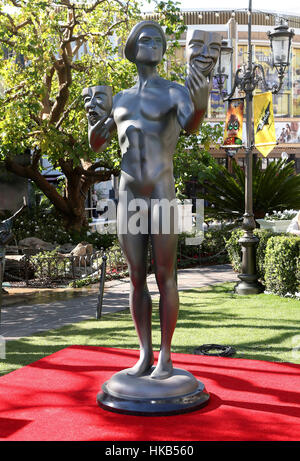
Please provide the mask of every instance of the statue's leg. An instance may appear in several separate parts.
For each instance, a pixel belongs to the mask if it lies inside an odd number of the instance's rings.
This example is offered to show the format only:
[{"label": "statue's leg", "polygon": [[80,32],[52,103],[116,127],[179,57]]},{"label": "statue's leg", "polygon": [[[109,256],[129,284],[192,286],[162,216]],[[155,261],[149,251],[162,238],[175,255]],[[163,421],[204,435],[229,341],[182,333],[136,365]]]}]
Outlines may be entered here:
[{"label": "statue's leg", "polygon": [[[139,341],[140,347],[140,357],[138,361],[127,373],[134,376],[140,376],[146,373],[153,364],[154,360],[152,345],[151,320],[152,312],[152,304],[146,281],[147,271],[147,260],[149,235],[140,233],[135,235],[129,232],[118,234],[119,241],[127,260],[130,278],[130,309]],[[126,205],[119,200],[118,211],[118,220],[124,218],[122,207]],[[129,220],[128,212],[126,214]]]},{"label": "statue's leg", "polygon": [[177,249],[177,234],[158,234],[151,236],[156,278],[160,294],[160,300],[159,307],[161,331],[161,344],[159,357],[157,365],[154,371],[152,372],[151,377],[155,379],[164,379],[169,377],[172,373],[173,367],[171,359],[171,342],[177,321],[179,306],[179,300],[174,270],[175,262],[175,257]]}]

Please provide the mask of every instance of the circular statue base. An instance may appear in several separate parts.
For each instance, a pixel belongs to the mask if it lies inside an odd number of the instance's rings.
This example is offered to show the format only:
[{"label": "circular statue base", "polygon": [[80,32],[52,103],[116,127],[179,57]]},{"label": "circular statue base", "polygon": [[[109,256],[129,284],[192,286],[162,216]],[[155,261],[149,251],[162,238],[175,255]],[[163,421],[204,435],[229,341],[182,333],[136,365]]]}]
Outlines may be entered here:
[{"label": "circular statue base", "polygon": [[140,377],[134,377],[127,374],[128,369],[123,370],[113,375],[111,379],[104,383],[102,387],[102,392],[98,392],[97,399],[98,405],[102,408],[109,411],[126,414],[149,416],[161,416],[185,413],[198,409],[206,405],[209,400],[209,395],[206,390],[204,384],[199,381],[190,373],[182,369],[175,368],[171,377],[161,380],[151,378],[152,367],[147,374]]}]

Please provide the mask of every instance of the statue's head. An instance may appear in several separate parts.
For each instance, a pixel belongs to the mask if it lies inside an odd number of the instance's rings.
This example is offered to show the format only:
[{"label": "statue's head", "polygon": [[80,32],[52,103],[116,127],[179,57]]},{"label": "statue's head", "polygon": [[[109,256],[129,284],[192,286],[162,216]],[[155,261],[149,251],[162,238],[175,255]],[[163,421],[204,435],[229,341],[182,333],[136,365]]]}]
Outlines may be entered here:
[{"label": "statue's head", "polygon": [[154,66],[160,63],[166,50],[166,40],[164,32],[160,25],[153,21],[142,21],[134,26],[129,35],[125,47],[125,57],[132,62],[137,63],[152,65]]},{"label": "statue's head", "polygon": [[83,89],[82,94],[84,101],[85,109],[88,116],[92,124],[95,124],[98,120],[104,116],[109,116],[112,106],[112,91],[111,87],[103,85],[99,86],[88,87]]},{"label": "statue's head", "polygon": [[195,60],[200,71],[206,76],[210,74],[217,62],[220,52],[222,39],[221,35],[215,32],[210,32],[197,29],[192,30],[188,30],[187,34],[186,43],[186,55],[188,63],[190,63]]}]

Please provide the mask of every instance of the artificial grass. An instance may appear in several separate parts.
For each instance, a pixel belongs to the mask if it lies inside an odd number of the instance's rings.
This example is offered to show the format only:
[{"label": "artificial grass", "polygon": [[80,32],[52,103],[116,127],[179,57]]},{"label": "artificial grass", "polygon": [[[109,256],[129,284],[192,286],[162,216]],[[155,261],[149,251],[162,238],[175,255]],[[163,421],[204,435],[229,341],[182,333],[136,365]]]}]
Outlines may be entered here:
[{"label": "artificial grass", "polygon": [[[234,284],[228,283],[180,292],[180,308],[178,320],[172,343],[172,352],[193,353],[194,349],[203,344],[212,344],[232,345],[236,350],[235,357],[271,361],[280,361],[300,363],[300,300],[264,294],[257,295],[241,296],[233,293]],[[14,341],[7,341],[6,346],[6,359],[0,360],[0,374],[5,374],[55,352],[70,345],[83,345],[139,349],[138,341],[130,314],[129,310],[104,316],[98,321],[94,319],[70,325],[54,330],[37,334]],[[160,333],[158,309],[158,298],[153,301],[153,343],[154,349],[158,350],[160,342]]]}]

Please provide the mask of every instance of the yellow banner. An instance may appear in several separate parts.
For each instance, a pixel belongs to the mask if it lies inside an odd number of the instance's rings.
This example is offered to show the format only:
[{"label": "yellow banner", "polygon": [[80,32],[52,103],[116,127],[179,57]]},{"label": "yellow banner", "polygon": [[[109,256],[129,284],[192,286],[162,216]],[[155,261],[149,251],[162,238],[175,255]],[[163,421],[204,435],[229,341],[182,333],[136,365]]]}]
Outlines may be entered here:
[{"label": "yellow banner", "polygon": [[273,149],[276,145],[276,137],[274,119],[273,109],[272,94],[270,91],[265,93],[259,94],[253,96],[254,116],[254,134],[255,146],[259,151],[262,155],[266,157]]}]

